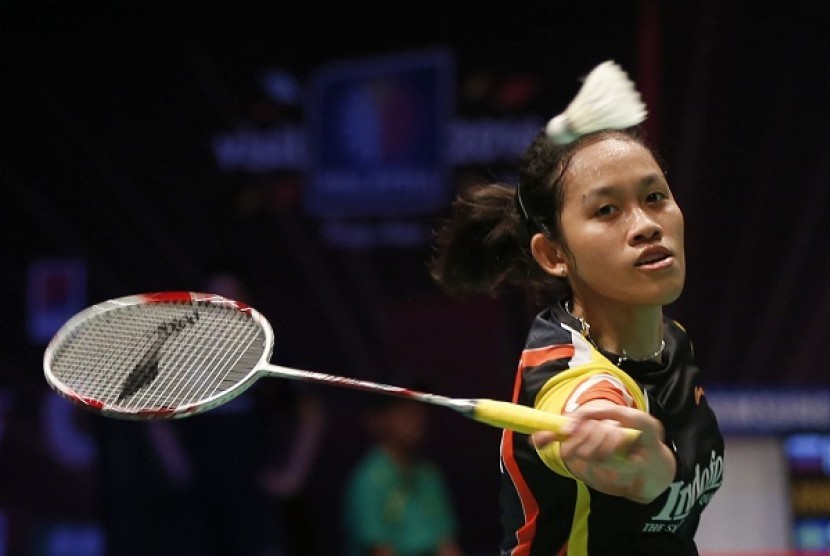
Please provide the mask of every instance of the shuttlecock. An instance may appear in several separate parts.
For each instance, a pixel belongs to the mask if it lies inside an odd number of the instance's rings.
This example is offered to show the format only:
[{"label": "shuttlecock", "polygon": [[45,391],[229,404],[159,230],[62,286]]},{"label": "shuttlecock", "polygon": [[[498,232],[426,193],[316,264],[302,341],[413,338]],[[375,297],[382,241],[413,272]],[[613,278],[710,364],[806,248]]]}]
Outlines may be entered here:
[{"label": "shuttlecock", "polygon": [[646,108],[628,75],[615,63],[609,60],[595,67],[587,76],[576,96],[563,113],[551,119],[546,126],[546,134],[556,144],[567,144],[588,133],[606,129],[622,129],[634,126],[644,121],[647,114]]}]

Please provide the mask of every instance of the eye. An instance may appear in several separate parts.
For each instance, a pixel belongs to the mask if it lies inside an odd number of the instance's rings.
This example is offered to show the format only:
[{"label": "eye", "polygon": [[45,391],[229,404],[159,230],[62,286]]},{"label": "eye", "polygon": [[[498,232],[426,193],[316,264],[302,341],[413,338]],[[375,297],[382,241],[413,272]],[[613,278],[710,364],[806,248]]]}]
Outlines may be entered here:
[{"label": "eye", "polygon": [[613,205],[607,204],[609,205],[601,205],[595,212],[596,217],[607,217],[612,215],[617,212],[617,207]]},{"label": "eye", "polygon": [[648,194],[646,198],[646,202],[651,203],[656,203],[664,201],[669,198],[667,193],[660,191],[655,191]]}]

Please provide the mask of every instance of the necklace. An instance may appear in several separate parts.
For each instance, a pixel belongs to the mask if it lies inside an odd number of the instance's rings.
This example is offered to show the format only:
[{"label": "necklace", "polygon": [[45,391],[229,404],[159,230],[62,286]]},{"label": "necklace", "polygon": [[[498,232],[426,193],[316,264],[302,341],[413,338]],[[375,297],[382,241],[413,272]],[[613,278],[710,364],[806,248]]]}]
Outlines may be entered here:
[{"label": "necklace", "polygon": [[[617,355],[617,361],[616,365],[618,366],[625,361],[642,362],[653,360],[662,355],[665,348],[665,340],[661,339],[659,348],[652,353],[642,358],[636,358],[629,355],[623,347],[621,355]],[[590,324],[584,318],[575,316],[571,311],[570,300],[566,300],[564,306],[567,313],[572,317],[577,319],[580,323],[581,333],[593,346],[599,350],[601,349],[591,336],[590,331]]]}]

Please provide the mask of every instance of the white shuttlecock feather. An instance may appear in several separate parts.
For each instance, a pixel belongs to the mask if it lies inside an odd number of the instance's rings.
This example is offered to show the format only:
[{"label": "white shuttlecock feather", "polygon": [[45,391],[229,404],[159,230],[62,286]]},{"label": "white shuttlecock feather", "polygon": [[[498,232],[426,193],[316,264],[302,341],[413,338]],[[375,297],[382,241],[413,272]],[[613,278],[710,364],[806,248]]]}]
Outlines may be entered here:
[{"label": "white shuttlecock feather", "polygon": [[587,76],[580,90],[564,112],[551,119],[546,126],[546,133],[551,140],[559,144],[566,144],[585,134],[606,129],[624,129],[638,124],[645,120],[647,113],[645,105],[642,101],[640,95],[624,70],[614,62],[609,60],[595,67]]}]

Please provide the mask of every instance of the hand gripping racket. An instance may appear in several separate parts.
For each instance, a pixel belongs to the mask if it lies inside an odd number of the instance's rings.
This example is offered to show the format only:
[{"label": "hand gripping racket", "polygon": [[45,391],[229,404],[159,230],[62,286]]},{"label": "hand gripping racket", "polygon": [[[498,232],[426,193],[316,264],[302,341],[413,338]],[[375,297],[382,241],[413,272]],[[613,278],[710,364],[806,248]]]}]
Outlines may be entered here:
[{"label": "hand gripping racket", "polygon": [[[567,417],[516,404],[488,399],[456,399],[399,387],[269,364],[275,336],[266,318],[246,304],[209,293],[174,291],[129,296],[111,300],[86,308],[64,324],[46,347],[44,358],[45,377],[50,386],[69,401],[109,417],[128,419],[165,419],[186,417],[221,405],[241,394],[263,375],[326,384],[407,398],[452,409],[467,417],[492,426],[527,433],[543,430],[562,436]],[[628,429],[633,443],[640,431]]]}]

